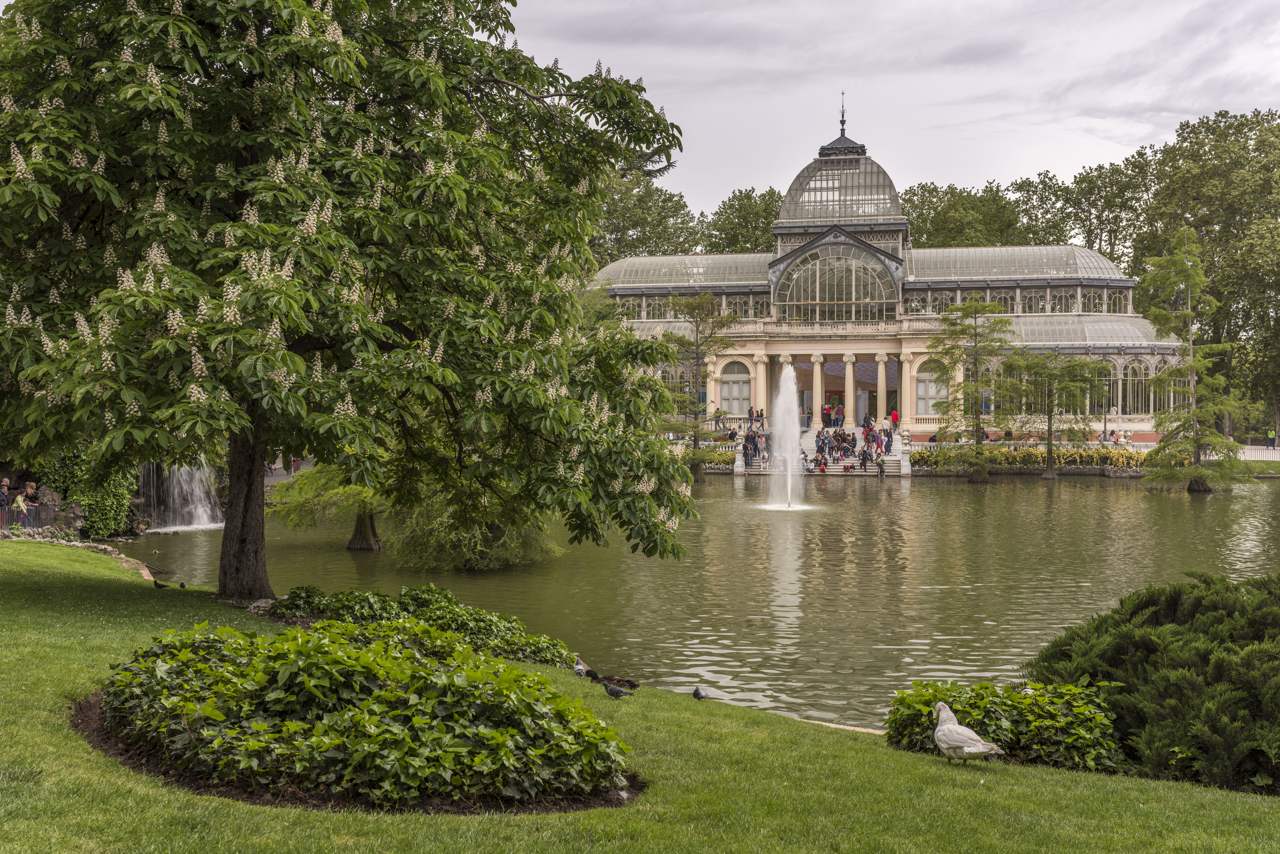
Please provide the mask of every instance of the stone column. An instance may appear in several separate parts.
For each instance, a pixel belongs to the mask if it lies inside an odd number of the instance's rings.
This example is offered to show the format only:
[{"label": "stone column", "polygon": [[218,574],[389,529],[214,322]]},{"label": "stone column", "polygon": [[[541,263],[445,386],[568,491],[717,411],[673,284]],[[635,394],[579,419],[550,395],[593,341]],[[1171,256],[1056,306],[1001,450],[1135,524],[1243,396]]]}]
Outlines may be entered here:
[{"label": "stone column", "polygon": [[813,398],[812,409],[812,418],[810,424],[810,429],[818,429],[821,425],[821,410],[823,403],[823,393],[824,389],[822,368],[824,360],[822,354],[812,354],[811,359],[813,367],[813,375],[812,394]]},{"label": "stone column", "polygon": [[887,415],[887,367],[888,355],[884,353],[877,353],[875,357],[877,365],[877,393],[876,420],[878,426]]},{"label": "stone column", "polygon": [[715,357],[709,356],[704,359],[706,370],[706,415],[708,419],[712,418],[717,407],[719,394],[718,383],[718,374]]},{"label": "stone column", "polygon": [[856,359],[856,354],[848,353],[842,357],[845,366],[844,389],[844,408],[846,424],[856,424],[856,379],[855,375]]},{"label": "stone column", "polygon": [[755,354],[753,360],[755,367],[755,386],[753,390],[753,396],[757,412],[761,409],[770,409],[769,398],[769,357],[764,354]]},{"label": "stone column", "polygon": [[909,432],[914,406],[913,398],[914,392],[914,377],[911,370],[914,357],[910,354],[902,353],[900,357],[899,396],[898,408],[900,419],[900,431]]}]

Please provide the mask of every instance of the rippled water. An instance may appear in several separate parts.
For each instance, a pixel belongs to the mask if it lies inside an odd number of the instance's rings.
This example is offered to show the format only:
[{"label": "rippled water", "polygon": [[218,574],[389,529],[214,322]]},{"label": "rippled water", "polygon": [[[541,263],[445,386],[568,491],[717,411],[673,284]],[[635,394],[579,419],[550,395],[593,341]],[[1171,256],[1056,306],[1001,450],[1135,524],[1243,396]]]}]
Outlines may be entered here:
[{"label": "rippled water", "polygon": [[[1275,570],[1280,549],[1280,481],[1246,484],[1229,495],[1202,497],[1152,492],[1132,482],[1069,478],[1050,485],[1035,479],[1010,479],[983,487],[947,480],[806,479],[807,512],[762,511],[769,490],[764,478],[714,478],[698,491],[701,518],[682,529],[689,555],[680,562],[645,559],[622,546],[569,548],[563,555],[528,568],[484,575],[429,575],[405,570],[387,556],[346,553],[347,528],[299,533],[270,526],[268,550],[273,585],[280,594],[295,584],[397,591],[400,585],[430,580],[448,587],[469,603],[518,615],[533,629],[562,637],[600,671],[632,675],[654,685],[690,691],[694,683],[717,688],[736,702],[811,718],[863,725],[880,724],[893,692],[916,679],[1008,678],[1058,630],[1112,605],[1121,594],[1148,582],[1175,580],[1194,570],[1239,578]],[[146,536],[125,549],[178,578],[210,583],[215,579],[219,531]]]}]

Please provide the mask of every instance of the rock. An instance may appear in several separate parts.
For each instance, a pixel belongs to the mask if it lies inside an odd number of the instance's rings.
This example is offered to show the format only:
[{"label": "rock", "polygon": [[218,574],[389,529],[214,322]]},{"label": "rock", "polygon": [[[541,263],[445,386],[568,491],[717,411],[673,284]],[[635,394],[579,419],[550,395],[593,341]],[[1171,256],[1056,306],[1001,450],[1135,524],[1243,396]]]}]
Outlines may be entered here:
[{"label": "rock", "polygon": [[266,616],[275,600],[268,598],[257,600],[250,604],[247,609],[250,613],[261,616]]}]

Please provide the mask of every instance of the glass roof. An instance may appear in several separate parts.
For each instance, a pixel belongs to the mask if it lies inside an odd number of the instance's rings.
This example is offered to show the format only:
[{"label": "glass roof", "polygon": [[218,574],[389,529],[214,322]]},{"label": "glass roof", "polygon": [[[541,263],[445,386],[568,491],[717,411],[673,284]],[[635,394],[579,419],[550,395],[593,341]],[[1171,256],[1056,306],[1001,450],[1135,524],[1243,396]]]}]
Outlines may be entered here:
[{"label": "glass roof", "polygon": [[1077,246],[1019,246],[1015,247],[966,247],[907,250],[907,276],[916,280],[1009,279],[1059,277],[1121,279],[1126,278],[1114,264],[1095,251]]},{"label": "glass roof", "polygon": [[830,225],[902,217],[900,201],[892,180],[878,163],[866,156],[833,156],[829,154],[815,159],[797,175],[784,198],[776,226],[799,225]]},{"label": "glass roof", "polygon": [[1013,327],[1012,341],[1029,346],[1122,346],[1149,347],[1154,344],[1175,344],[1175,339],[1159,336],[1150,322],[1137,315],[1093,315],[1047,314],[1043,315],[1016,315],[1012,317]]},{"label": "glass roof", "polygon": [[696,255],[635,257],[618,260],[606,266],[597,274],[596,281],[609,286],[644,285],[735,284],[768,284],[768,265],[773,256],[769,254],[725,254],[721,255]]}]

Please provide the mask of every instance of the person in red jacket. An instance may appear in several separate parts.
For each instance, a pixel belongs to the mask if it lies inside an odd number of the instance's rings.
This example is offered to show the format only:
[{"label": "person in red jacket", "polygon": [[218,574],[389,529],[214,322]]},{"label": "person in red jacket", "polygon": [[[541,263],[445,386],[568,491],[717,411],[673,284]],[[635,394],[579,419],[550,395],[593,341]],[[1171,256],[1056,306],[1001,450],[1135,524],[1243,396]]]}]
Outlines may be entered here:
[{"label": "person in red jacket", "polygon": [[895,407],[891,412],[890,418],[892,430],[897,431],[900,418],[898,410]]}]

